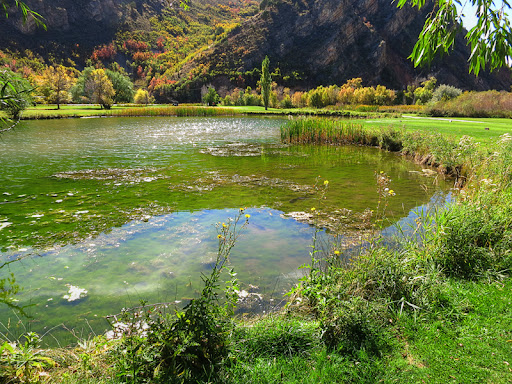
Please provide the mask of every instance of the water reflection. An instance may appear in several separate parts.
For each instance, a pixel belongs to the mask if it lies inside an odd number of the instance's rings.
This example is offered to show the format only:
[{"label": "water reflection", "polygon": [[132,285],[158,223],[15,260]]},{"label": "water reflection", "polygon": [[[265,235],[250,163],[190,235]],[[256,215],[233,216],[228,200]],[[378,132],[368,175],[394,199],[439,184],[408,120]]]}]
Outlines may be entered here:
[{"label": "water reflection", "polygon": [[[243,299],[255,298],[261,310],[274,305],[298,278],[298,267],[308,261],[314,221],[297,221],[298,216],[306,217],[313,207],[337,219],[344,227],[329,227],[329,232],[342,232],[348,245],[359,238],[350,230],[360,229],[360,215],[375,207],[377,198],[374,172],[383,170],[391,177],[396,196],[388,201],[387,214],[391,223],[412,217],[410,211],[430,200],[437,190],[447,190],[450,185],[400,157],[371,148],[349,147],[284,146],[279,143],[279,120],[247,118],[189,118],[127,119],[121,118],[30,122],[3,136],[0,166],[0,234],[1,260],[8,260],[31,253],[40,255],[8,265],[25,291],[17,296],[23,304],[35,304],[30,310],[34,318],[30,328],[42,333],[62,323],[69,327],[101,332],[107,327],[102,316],[118,312],[123,307],[137,306],[141,298],[154,302],[187,302],[201,287],[200,272],[208,273],[216,256],[217,240],[214,224],[235,215],[239,207],[248,207],[252,222],[233,251],[232,262],[247,294]],[[329,187],[325,200],[320,200],[318,190],[327,178]],[[68,332],[52,330],[64,343],[73,341]],[[0,321],[6,324],[12,315],[2,310]],[[240,310],[254,310],[248,299]],[[324,242],[333,241],[328,233],[320,232]]]}]

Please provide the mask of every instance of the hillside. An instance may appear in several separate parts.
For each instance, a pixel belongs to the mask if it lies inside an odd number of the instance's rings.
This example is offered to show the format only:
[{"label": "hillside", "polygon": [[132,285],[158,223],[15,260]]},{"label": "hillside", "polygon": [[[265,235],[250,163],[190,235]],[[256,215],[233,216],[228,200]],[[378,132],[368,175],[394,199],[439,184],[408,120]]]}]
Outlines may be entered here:
[{"label": "hillside", "polygon": [[[191,0],[189,10],[183,10],[178,4],[160,0],[54,0],[27,0],[28,5],[44,17],[49,30],[37,29],[33,23],[22,24],[20,15],[14,9],[8,19],[0,18],[0,65],[5,64],[23,74],[40,72],[40,62],[60,63],[80,69],[89,64],[108,67],[114,65],[127,72],[138,87],[147,88],[159,103],[174,100],[198,102],[204,85],[213,84],[222,95],[234,88],[255,87],[260,76],[261,63],[266,54],[270,58],[273,82],[293,90],[309,89],[321,85],[342,84],[351,78],[362,77],[364,85],[382,85],[399,91],[411,84],[418,84],[430,76],[435,76],[440,84],[449,84],[465,90],[510,89],[511,81],[510,71],[504,70],[493,74],[483,73],[477,78],[471,75],[466,61],[469,53],[462,36],[458,36],[455,50],[450,55],[435,60],[429,68],[414,68],[408,57],[430,9],[427,5],[422,11],[407,7],[399,9],[388,0],[265,0],[260,4],[254,0]],[[1,52],[15,52],[12,57]]]},{"label": "hillside", "polygon": [[[186,11],[179,7],[179,3],[162,0],[54,0],[26,0],[27,4],[35,11],[42,15],[47,26],[47,31],[37,27],[30,19],[23,25],[19,10],[13,8],[8,19],[0,18],[0,50],[23,52],[29,50],[47,61],[65,61],[69,58],[76,62],[79,68],[93,55],[94,51],[112,43],[117,53],[123,50],[123,45],[128,39],[147,44],[145,49],[130,47],[131,51],[146,51],[154,53],[170,52],[182,59],[192,51],[200,48],[212,42],[219,25],[236,22],[255,14],[258,9],[258,3],[253,0],[201,0],[189,2],[190,8]],[[99,57],[108,63],[116,60],[120,65],[125,66],[126,54],[115,57]]]},{"label": "hillside", "polygon": [[282,78],[277,79],[289,86],[298,85],[309,87],[325,84],[342,84],[350,78],[362,77],[365,83],[373,85],[382,84],[395,89],[401,89],[406,85],[431,75],[436,76],[440,83],[447,83],[463,89],[483,90],[488,89],[509,89],[511,83],[509,70],[490,75],[484,73],[478,78],[470,74],[466,59],[470,54],[462,36],[458,37],[455,50],[449,55],[435,61],[430,68],[415,69],[408,58],[429,10],[428,5],[421,11],[407,7],[398,10],[395,4],[387,0],[318,0],[314,1],[296,0],[265,1],[266,8],[196,60],[191,65],[209,65],[211,71],[221,74],[247,71],[259,66],[264,57],[268,55],[274,68],[279,66]]}]

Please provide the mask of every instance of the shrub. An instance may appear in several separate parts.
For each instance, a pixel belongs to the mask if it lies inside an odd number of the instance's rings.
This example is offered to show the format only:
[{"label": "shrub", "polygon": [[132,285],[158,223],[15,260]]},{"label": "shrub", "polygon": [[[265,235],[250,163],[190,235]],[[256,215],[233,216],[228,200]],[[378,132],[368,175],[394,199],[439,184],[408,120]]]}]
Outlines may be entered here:
[{"label": "shrub", "polygon": [[288,109],[293,108],[293,106],[291,98],[289,95],[285,95],[282,101],[281,102],[281,108]]},{"label": "shrub", "polygon": [[505,192],[498,194],[494,192],[480,193],[478,200],[468,200],[453,206],[442,214],[439,221],[440,234],[437,239],[437,251],[435,255],[435,260],[447,275],[467,279],[477,279],[488,274],[501,273],[512,268],[512,256],[510,250],[512,246],[512,207],[510,203],[512,196],[512,192]]},{"label": "shrub", "polygon": [[461,117],[499,117],[508,118],[512,117],[512,93],[503,91],[501,92],[496,91],[476,92],[465,92],[456,98],[445,101],[440,101],[432,105],[427,109],[427,113],[436,116]]},{"label": "shrub", "polygon": [[452,86],[444,84],[442,84],[437,88],[436,88],[434,92],[431,100],[432,102],[445,101],[453,99],[461,95],[462,91],[462,90]]},{"label": "shrub", "polygon": [[285,356],[290,357],[301,354],[305,354],[318,345],[319,335],[320,330],[317,322],[308,321],[286,317],[279,315],[269,315],[250,324],[236,329],[236,348],[240,355],[250,360],[256,358],[263,357],[268,358]]},{"label": "shrub", "polygon": [[118,365],[119,374],[124,380],[145,382],[186,383],[197,383],[207,378],[209,380],[216,375],[218,366],[227,358],[229,350],[229,336],[232,324],[230,319],[237,301],[237,283],[232,270],[230,274],[231,280],[226,282],[225,295],[225,302],[221,303],[219,293],[220,277],[227,267],[229,255],[241,232],[248,223],[249,215],[245,215],[245,221],[239,222],[245,212],[241,208],[236,218],[225,223],[217,223],[218,239],[218,251],[216,260],[210,276],[202,275],[204,286],[199,297],[193,300],[181,311],[177,310],[174,316],[167,316],[144,305],[133,313],[127,311],[123,315],[130,325],[129,332],[124,338]]},{"label": "shrub", "polygon": [[360,350],[364,350],[368,353],[373,354],[380,354],[382,350],[386,348],[383,317],[381,312],[375,304],[364,300],[359,297],[353,297],[348,300],[339,302],[332,312],[328,317],[322,320],[322,340],[330,349],[338,349],[342,352],[353,354]]},{"label": "shrub", "polygon": [[149,104],[149,95],[148,91],[142,89],[138,89],[135,94],[134,98],[134,102],[137,104]]}]

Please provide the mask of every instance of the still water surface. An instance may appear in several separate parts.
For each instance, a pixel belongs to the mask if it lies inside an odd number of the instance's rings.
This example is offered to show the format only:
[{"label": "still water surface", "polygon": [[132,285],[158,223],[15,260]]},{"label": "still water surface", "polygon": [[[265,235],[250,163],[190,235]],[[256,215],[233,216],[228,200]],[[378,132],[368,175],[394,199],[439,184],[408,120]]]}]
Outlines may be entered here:
[{"label": "still water surface", "polygon": [[[216,254],[217,242],[215,223],[228,221],[243,206],[251,216],[250,224],[232,253],[232,263],[244,288],[264,295],[265,309],[271,296],[277,303],[299,274],[298,267],[307,261],[313,228],[286,215],[292,212],[311,213],[311,208],[343,216],[345,235],[349,235],[366,209],[375,210],[378,203],[375,172],[385,172],[392,180],[391,187],[397,194],[385,200],[386,216],[390,224],[411,216],[411,211],[435,200],[444,199],[451,183],[437,178],[427,177],[420,167],[392,154],[366,147],[285,146],[280,143],[279,129],[282,118],[152,118],[78,119],[28,122],[2,136],[0,142],[0,264],[21,256],[28,256],[1,269],[1,277],[12,271],[23,290],[17,297],[22,305],[33,304],[27,311],[34,317],[16,326],[16,315],[0,306],[0,321],[15,334],[27,327],[40,333],[48,332],[47,342],[57,339],[63,344],[75,341],[70,330],[85,337],[92,331],[99,333],[108,328],[104,316],[138,304],[140,298],[155,302],[187,301],[200,289],[200,274],[209,272]],[[317,187],[323,189],[323,180],[330,180],[325,199],[320,201]],[[67,297],[81,290],[82,298],[72,301]]]}]

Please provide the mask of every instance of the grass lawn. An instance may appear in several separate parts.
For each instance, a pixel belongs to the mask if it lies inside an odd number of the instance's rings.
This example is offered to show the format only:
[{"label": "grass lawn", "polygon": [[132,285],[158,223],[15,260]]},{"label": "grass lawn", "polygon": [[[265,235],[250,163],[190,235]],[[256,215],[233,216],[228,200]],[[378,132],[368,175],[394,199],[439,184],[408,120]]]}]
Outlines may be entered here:
[{"label": "grass lawn", "polygon": [[409,130],[437,133],[459,137],[466,135],[476,138],[475,140],[484,144],[494,141],[500,136],[506,133],[512,134],[512,119],[500,118],[439,118],[423,117],[411,115],[404,115],[400,118],[396,119],[371,119],[365,121],[365,125],[369,127],[384,127],[388,126],[396,128],[402,128]]},{"label": "grass lawn", "polygon": [[[39,105],[29,108],[23,112],[22,116],[25,118],[46,117],[64,117],[87,116],[96,116],[103,115],[108,111],[104,109],[101,109],[99,105],[62,105],[58,110],[56,105]],[[125,106],[113,106],[111,110],[122,110],[128,108]]]}]

